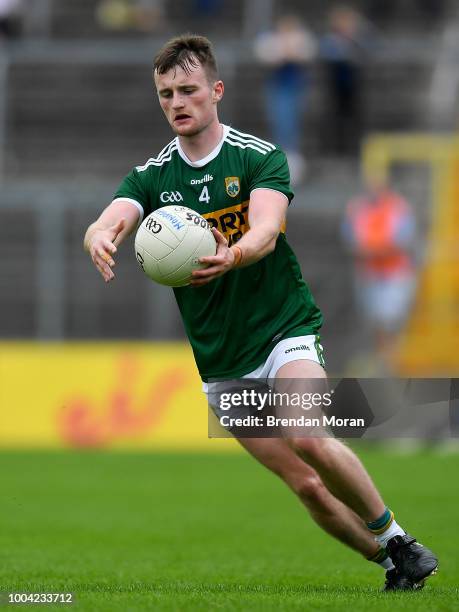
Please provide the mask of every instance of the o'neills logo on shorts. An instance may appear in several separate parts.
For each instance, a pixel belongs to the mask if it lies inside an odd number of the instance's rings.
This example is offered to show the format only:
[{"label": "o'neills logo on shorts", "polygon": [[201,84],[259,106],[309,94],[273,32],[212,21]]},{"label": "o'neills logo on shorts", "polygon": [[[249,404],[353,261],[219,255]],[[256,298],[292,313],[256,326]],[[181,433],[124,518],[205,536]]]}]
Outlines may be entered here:
[{"label": "o'neills logo on shorts", "polygon": [[300,350],[310,350],[310,347],[306,345],[298,345],[300,346],[290,348],[290,349],[285,350],[285,354]]}]

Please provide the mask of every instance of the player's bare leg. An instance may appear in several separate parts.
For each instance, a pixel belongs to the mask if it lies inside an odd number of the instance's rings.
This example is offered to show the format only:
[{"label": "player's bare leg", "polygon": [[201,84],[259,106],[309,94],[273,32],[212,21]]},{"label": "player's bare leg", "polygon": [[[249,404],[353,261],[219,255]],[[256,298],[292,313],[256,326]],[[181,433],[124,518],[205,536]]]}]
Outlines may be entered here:
[{"label": "player's bare leg", "polygon": [[[305,462],[317,471],[331,493],[357,514],[363,521],[368,522],[375,520],[384,512],[385,506],[380,495],[367,472],[360,461],[354,453],[340,441],[330,437],[301,437],[288,440],[294,450],[303,458]],[[322,367],[314,361],[298,360],[286,364],[280,368],[275,379],[287,379],[304,380],[326,378],[325,372]]]},{"label": "player's bare leg", "polygon": [[340,441],[332,438],[303,438],[293,440],[294,447],[304,460],[318,471],[327,487],[333,494],[361,517],[366,522],[371,522],[381,515],[386,509],[382,499],[371,479],[360,461],[352,451]]},{"label": "player's bare leg", "polygon": [[[295,437],[288,440],[293,449],[306,463],[317,471],[330,493],[362,520],[380,545],[390,556],[389,560],[383,559],[380,564],[384,567],[387,562],[394,563],[395,568],[387,572],[385,590],[411,590],[422,587],[426,578],[435,573],[438,565],[438,560],[432,551],[421,545],[401,528],[394,519],[394,515],[384,504],[380,495],[367,472],[355,454],[338,440],[328,437],[315,438]],[[297,381],[306,382],[310,379],[326,377],[323,368],[315,362],[308,360],[297,360],[284,365],[277,372],[276,381],[280,381],[280,386],[288,386],[287,380],[292,381],[294,387]],[[372,560],[380,562],[379,553]]]},{"label": "player's bare leg", "polygon": [[287,485],[295,492],[306,507],[317,524],[328,533],[355,550],[367,558],[374,556],[378,551],[379,547],[364,523],[356,514],[331,494],[316,471],[305,463],[289,446],[285,440],[277,438],[240,438],[239,441],[242,446],[266,467],[282,478]]}]

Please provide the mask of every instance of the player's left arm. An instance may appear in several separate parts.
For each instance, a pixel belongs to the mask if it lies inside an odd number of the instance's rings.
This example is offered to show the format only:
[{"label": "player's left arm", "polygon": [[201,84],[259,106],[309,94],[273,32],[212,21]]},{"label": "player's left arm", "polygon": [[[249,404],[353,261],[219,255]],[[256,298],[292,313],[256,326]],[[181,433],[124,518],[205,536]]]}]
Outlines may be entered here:
[{"label": "player's left arm", "polygon": [[207,268],[193,272],[192,286],[200,286],[208,283],[236,267],[245,267],[257,262],[275,249],[277,239],[286,215],[288,200],[286,196],[280,192],[270,189],[257,188],[251,193],[248,213],[249,229],[235,245],[229,247],[226,238],[217,230],[213,228],[214,236],[217,242],[217,252],[215,256],[201,258],[199,262],[208,264]]}]

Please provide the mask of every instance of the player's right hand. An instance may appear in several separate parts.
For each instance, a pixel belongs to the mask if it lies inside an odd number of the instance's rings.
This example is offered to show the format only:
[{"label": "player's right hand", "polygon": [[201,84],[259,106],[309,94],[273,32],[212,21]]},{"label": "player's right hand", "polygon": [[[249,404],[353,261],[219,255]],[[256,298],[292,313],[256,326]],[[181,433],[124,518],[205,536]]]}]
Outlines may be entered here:
[{"label": "player's right hand", "polygon": [[117,237],[124,228],[126,221],[123,217],[116,224],[104,229],[99,229],[95,228],[91,233],[88,242],[88,250],[94,264],[106,282],[111,281],[115,276],[112,269],[115,265],[113,255],[118,251],[114,243]]}]

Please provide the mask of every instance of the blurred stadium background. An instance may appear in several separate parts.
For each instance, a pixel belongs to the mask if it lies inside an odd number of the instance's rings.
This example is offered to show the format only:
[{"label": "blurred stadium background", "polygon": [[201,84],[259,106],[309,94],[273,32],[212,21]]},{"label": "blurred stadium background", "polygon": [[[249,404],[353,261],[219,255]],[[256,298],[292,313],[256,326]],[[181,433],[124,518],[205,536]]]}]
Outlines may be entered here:
[{"label": "blurred stadium background", "polygon": [[[228,440],[207,440],[207,407],[171,291],[147,281],[137,268],[131,242],[119,252],[116,283],[104,285],[81,247],[85,229],[109,201],[122,176],[160,150],[172,137],[156,101],[151,78],[152,57],[169,36],[189,30],[208,35],[214,42],[226,90],[220,120],[269,140],[273,139],[266,113],[266,68],[255,57],[253,40],[283,14],[294,13],[305,22],[319,44],[310,68],[310,93],[301,134],[302,172],[295,187],[296,197],[289,213],[288,236],[326,320],[322,335],[330,372],[336,376],[389,372],[402,376],[450,376],[459,375],[459,164],[458,115],[459,5],[453,0],[353,1],[371,41],[358,59],[359,87],[357,146],[340,148],[324,142],[323,136],[332,111],[320,41],[326,32],[331,3],[317,0],[170,0],[164,1],[24,0],[0,37],[0,448],[25,450],[23,455],[3,451],[1,462],[9,491],[3,523],[11,525],[1,550],[13,562],[2,579],[11,587],[57,588],[100,579],[104,559],[107,581],[124,581],[147,580],[148,545],[138,558],[127,553],[116,570],[103,545],[96,556],[83,552],[83,543],[91,544],[91,527],[102,539],[109,530],[122,551],[121,532],[135,542],[141,532],[123,523],[129,513],[106,519],[119,503],[117,483],[133,498],[142,494],[145,479],[160,469],[153,482],[163,499],[155,499],[152,521],[143,515],[145,529],[155,524],[151,545],[162,551],[157,568],[178,564],[179,570],[164,574],[164,584],[185,583],[194,570],[181,555],[182,538],[169,550],[159,525],[180,505],[171,483],[176,482],[186,492],[190,513],[182,532],[208,534],[199,512],[215,484],[225,482],[236,497],[240,486],[252,506],[247,525],[260,524],[252,505],[267,495],[284,495],[241,456],[232,465],[221,458],[205,489],[207,460],[191,453],[172,462],[131,456],[127,468],[113,455],[32,454],[28,449],[127,449],[215,451],[235,448]],[[418,290],[391,357],[382,370],[371,333],[358,312],[353,291],[353,261],[341,236],[347,201],[362,191],[363,175],[382,176],[413,205],[418,224]],[[435,477],[446,469],[443,458],[425,460],[418,477],[432,469],[432,488],[426,492],[421,481],[411,481],[416,463],[405,464],[403,482],[417,482],[403,491],[390,478],[398,462],[373,453],[367,454],[381,484],[413,510],[424,505],[427,513],[418,515],[418,527],[429,535],[454,520],[448,480]],[[360,577],[339,573],[348,553],[322,547],[325,572],[314,577],[323,586],[331,575],[360,586]],[[216,550],[188,540],[191,554],[201,556],[195,574],[204,584],[210,567],[205,562]],[[273,560],[254,526],[265,561],[245,579],[257,581]],[[299,593],[266,589],[264,606]],[[198,595],[183,587],[176,595],[183,606]],[[40,557],[56,529],[61,544]],[[454,553],[445,530],[441,543],[444,555]],[[215,517],[210,527],[229,546]],[[67,552],[72,547],[81,557],[72,567]],[[290,552],[296,548],[296,531],[287,537]],[[227,570],[232,561],[220,554],[219,561]],[[237,564],[248,552],[237,548]],[[296,555],[296,577],[304,562]],[[244,536],[249,543],[254,531],[247,528]],[[144,494],[144,514],[150,498]],[[244,477],[258,483],[253,489]]]},{"label": "blurred stadium background", "polygon": [[[296,198],[290,211],[288,236],[300,259],[305,276],[325,316],[323,338],[330,372],[336,375],[371,375],[378,371],[372,334],[356,308],[353,292],[353,262],[340,235],[347,201],[362,190],[363,167],[367,174],[388,174],[390,184],[409,200],[418,219],[418,291],[391,358],[391,373],[410,376],[450,376],[459,371],[458,173],[459,153],[456,138],[457,109],[458,7],[454,1],[353,2],[366,29],[367,42],[359,57],[358,128],[355,135],[358,147],[339,149],[324,143],[324,130],[332,112],[320,42],[326,32],[332,3],[265,0],[212,1],[26,0],[18,4],[14,25],[2,36],[0,50],[0,251],[2,378],[22,377],[24,358],[36,359],[35,376],[55,358],[61,368],[73,353],[68,342],[83,342],[88,351],[109,350],[113,365],[103,380],[110,385],[123,376],[118,341],[148,342],[148,361],[141,361],[139,380],[153,367],[164,367],[162,347],[155,342],[178,342],[177,364],[185,350],[188,373],[193,380],[190,352],[181,346],[185,335],[171,291],[148,282],[139,272],[129,244],[120,253],[117,282],[105,287],[80,246],[85,229],[106,204],[124,174],[162,148],[171,136],[156,101],[151,80],[151,62],[155,52],[170,35],[189,30],[207,34],[214,40],[226,89],[220,118],[240,129],[272,139],[264,105],[266,68],[255,59],[253,40],[283,14],[296,12],[315,38],[319,49],[311,63],[310,92],[301,133],[301,152],[306,168],[296,185]],[[45,388],[57,390],[52,381],[66,381],[68,396],[77,395],[82,380],[88,381],[85,358],[72,365],[72,374],[52,377]],[[65,405],[68,399],[58,394],[50,403]],[[7,383],[10,403],[18,390]],[[110,342],[110,349],[96,343]]]}]

